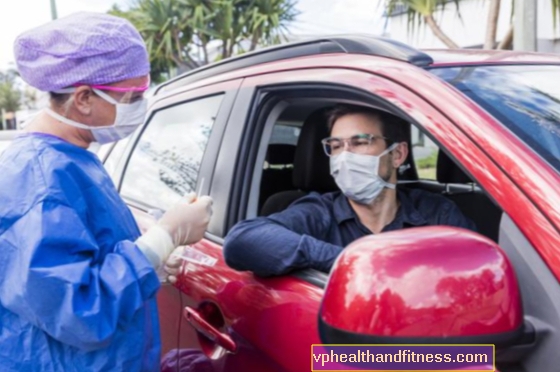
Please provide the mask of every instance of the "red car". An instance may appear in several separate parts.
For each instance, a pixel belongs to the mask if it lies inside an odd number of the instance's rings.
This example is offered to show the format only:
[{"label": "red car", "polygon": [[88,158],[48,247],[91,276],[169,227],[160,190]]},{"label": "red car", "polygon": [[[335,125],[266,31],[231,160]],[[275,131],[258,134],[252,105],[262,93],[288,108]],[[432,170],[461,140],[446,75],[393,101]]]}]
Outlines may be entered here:
[{"label": "red car", "polygon": [[[148,123],[130,138],[99,151],[123,198],[129,203],[142,229],[146,229],[160,213],[190,191],[213,196],[215,211],[204,241],[185,248],[183,269],[176,286],[165,285],[159,293],[162,345],[167,364],[183,369],[190,363],[214,371],[309,371],[311,343],[494,343],[499,371],[560,371],[560,64],[559,56],[501,51],[463,50],[419,51],[390,40],[357,36],[331,37],[270,48],[200,68],[161,85],[153,95]],[[306,193],[334,191],[320,140],[327,136],[323,110],[340,102],[376,107],[406,119],[413,124],[410,158],[400,172],[399,187],[421,188],[449,197],[477,226],[478,233],[444,226],[409,229],[364,238],[347,247],[329,274],[310,270],[273,278],[261,278],[229,268],[223,259],[222,244],[229,229],[240,220],[278,212]]]}]

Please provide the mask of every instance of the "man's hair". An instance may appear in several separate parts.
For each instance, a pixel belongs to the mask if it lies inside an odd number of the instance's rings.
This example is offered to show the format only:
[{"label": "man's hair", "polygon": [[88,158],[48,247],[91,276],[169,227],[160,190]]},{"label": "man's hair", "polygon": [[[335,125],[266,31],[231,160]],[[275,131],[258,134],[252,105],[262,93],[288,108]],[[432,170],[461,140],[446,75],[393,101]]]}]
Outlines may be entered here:
[{"label": "man's hair", "polygon": [[387,147],[398,142],[409,142],[410,140],[411,132],[410,123],[394,115],[381,110],[373,109],[368,107],[346,104],[338,104],[331,109],[327,114],[328,120],[328,128],[330,133],[336,121],[342,117],[348,115],[361,114],[378,120],[381,125],[381,132],[384,137],[388,138],[387,143]]}]

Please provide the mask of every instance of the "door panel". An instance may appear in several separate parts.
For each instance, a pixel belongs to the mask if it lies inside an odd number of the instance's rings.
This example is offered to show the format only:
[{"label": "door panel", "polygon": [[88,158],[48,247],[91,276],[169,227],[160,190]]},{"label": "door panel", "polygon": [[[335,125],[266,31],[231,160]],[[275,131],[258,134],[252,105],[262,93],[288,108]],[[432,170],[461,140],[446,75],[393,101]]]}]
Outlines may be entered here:
[{"label": "door panel", "polygon": [[229,335],[237,345],[237,353],[228,353],[196,331],[184,318],[181,328],[181,348],[196,348],[204,351],[205,355],[214,359],[216,371],[287,371],[300,371],[309,368],[310,356],[309,352],[311,343],[320,343],[316,326],[319,303],[322,295],[322,290],[310,284],[290,276],[271,279],[260,279],[247,272],[238,272],[228,268],[223,259],[221,245],[205,240],[192,246],[196,250],[216,260],[212,266],[185,261],[182,267],[177,286],[183,292],[183,307],[189,306],[193,309],[198,309],[208,303],[214,304],[225,324],[218,330]]}]

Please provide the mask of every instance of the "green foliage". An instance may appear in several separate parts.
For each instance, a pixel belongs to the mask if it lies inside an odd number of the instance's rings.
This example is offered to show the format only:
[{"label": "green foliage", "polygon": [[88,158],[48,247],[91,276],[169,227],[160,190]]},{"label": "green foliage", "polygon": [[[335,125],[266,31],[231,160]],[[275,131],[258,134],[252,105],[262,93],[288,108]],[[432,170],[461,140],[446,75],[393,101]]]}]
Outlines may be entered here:
[{"label": "green foliage", "polygon": [[556,29],[558,21],[558,17],[560,14],[560,0],[551,0],[552,6],[553,24],[555,29]]},{"label": "green foliage", "polygon": [[426,17],[430,17],[438,11],[443,11],[448,3],[452,1],[455,6],[457,13],[460,18],[459,5],[460,0],[385,0],[385,9],[388,16],[390,16],[400,7],[404,6],[406,10],[409,32],[413,32],[425,24]]},{"label": "green foliage", "polygon": [[16,73],[12,71],[9,71],[5,73],[0,73],[0,110],[3,109],[7,112],[15,112],[19,110],[21,105],[22,93],[16,88],[15,83]]},{"label": "green foliage", "polygon": [[115,5],[109,13],[127,19],[132,22],[144,38],[149,51],[152,68],[152,80],[156,81],[170,77],[176,69],[185,70],[192,69],[212,61],[209,45],[222,44],[216,59],[228,58],[236,52],[243,52],[241,42],[249,46],[244,49],[253,50],[258,46],[279,43],[286,34],[288,25],[297,15],[295,8],[295,0],[138,0],[129,10],[123,11]]},{"label": "green foliage", "polygon": [[420,159],[416,161],[416,165],[418,169],[435,168],[437,163],[437,156],[438,152],[435,150],[428,156]]}]

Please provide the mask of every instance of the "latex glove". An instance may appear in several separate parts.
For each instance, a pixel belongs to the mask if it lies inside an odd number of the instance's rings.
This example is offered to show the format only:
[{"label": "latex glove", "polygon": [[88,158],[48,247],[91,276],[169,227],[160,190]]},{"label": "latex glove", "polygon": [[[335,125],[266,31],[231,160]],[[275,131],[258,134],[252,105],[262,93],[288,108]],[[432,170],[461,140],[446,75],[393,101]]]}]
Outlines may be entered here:
[{"label": "latex glove", "polygon": [[210,196],[203,196],[197,199],[195,193],[190,193],[185,198],[185,203],[181,203],[165,213],[158,221],[157,225],[161,227],[169,233],[174,243],[175,247],[185,245],[196,243],[202,239],[206,230],[212,214],[212,206],[213,202]]},{"label": "latex glove", "polygon": [[177,280],[177,275],[179,274],[182,263],[180,256],[184,248],[182,246],[175,249],[171,254],[166,261],[163,269],[167,276],[166,280],[170,283],[174,284]]},{"label": "latex glove", "polygon": [[167,260],[173,249],[181,245],[192,244],[201,240],[209,222],[212,212],[212,199],[208,196],[204,196],[200,198],[196,199],[196,194],[192,193],[187,195],[183,201],[168,211],[158,220],[157,224],[152,227],[135,242],[150,261],[156,270]]}]

